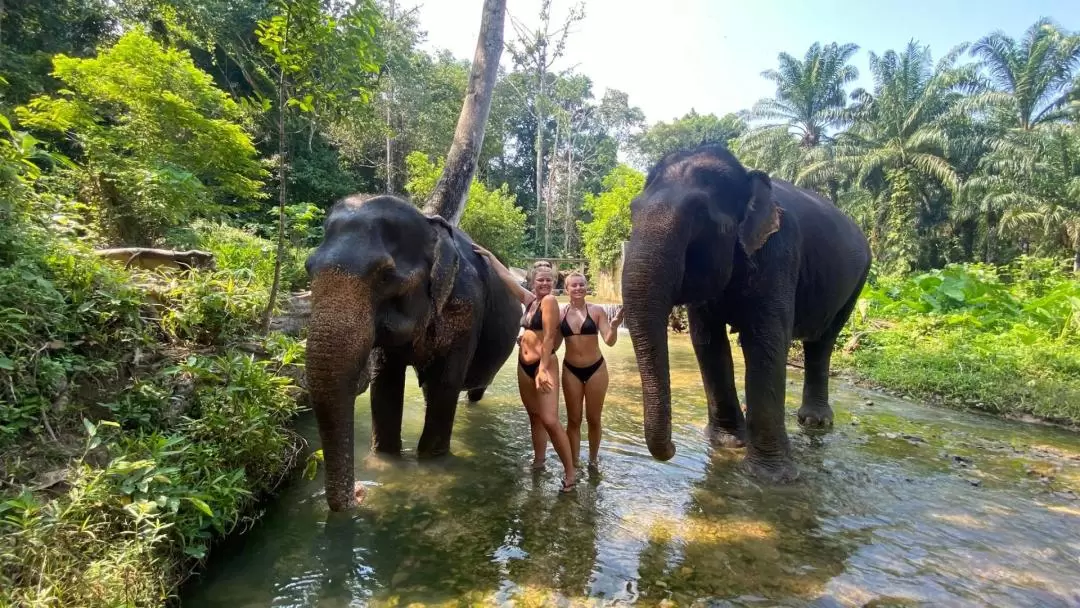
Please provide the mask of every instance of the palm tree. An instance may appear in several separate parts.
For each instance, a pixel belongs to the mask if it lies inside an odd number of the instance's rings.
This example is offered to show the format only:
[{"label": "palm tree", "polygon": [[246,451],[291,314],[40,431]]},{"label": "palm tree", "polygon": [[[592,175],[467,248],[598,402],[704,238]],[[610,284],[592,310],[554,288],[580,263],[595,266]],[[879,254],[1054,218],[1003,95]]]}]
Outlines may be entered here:
[{"label": "palm tree", "polygon": [[[763,71],[762,76],[776,83],[775,97],[758,101],[750,113],[750,118],[765,121],[765,124],[750,131],[739,141],[738,148],[750,163],[786,179],[794,179],[800,168],[809,162],[807,152],[829,142],[828,129],[839,124],[846,101],[845,86],[858,79],[858,69],[848,63],[859,47],[854,44],[831,43],[823,46],[815,42],[800,60],[787,53],[779,54],[779,69]],[[835,183],[831,193],[835,199]]]},{"label": "palm tree", "polygon": [[1080,61],[1080,36],[1065,33],[1050,19],[1042,18],[1029,27],[1019,42],[999,31],[984,37],[972,46],[971,54],[979,59],[978,65],[987,73],[999,93],[990,100],[1008,117],[1009,127],[1030,130],[1043,123],[1061,120],[1066,116],[1065,110],[1073,90],[1073,73]]},{"label": "palm tree", "polygon": [[840,116],[839,111],[845,104],[845,86],[858,79],[858,69],[847,63],[860,47],[851,43],[840,45],[833,43],[823,46],[816,41],[807,51],[802,62],[785,52],[779,55],[779,69],[762,71],[762,76],[776,83],[776,98],[759,100],[751,112],[754,117],[785,125],[798,134],[801,147],[812,148],[822,143],[827,128],[835,123]]},{"label": "palm tree", "polygon": [[797,177],[800,182],[822,183],[827,180],[848,179],[854,186],[868,191],[876,205],[870,228],[876,257],[889,265],[902,269],[913,265],[927,254],[927,230],[943,212],[945,201],[959,189],[960,179],[949,158],[950,142],[948,128],[958,117],[959,102],[968,94],[979,90],[974,66],[955,67],[956,59],[965,50],[963,45],[950,52],[935,67],[928,47],[918,45],[913,39],[901,53],[890,50],[880,56],[870,53],[870,68],[874,81],[873,93],[860,88],[852,93],[853,105],[847,112],[852,128],[837,136],[834,156],[810,164]]},{"label": "palm tree", "polygon": [[1009,198],[1011,204],[1002,223],[1012,227],[1033,229],[1042,236],[1044,248],[1059,251],[1064,244],[1073,255],[1075,272],[1080,273],[1080,126],[1073,124],[1044,125],[1038,132],[1039,137],[1031,142],[1026,158],[1011,163],[1002,159],[993,176],[1004,184],[990,193]]}]

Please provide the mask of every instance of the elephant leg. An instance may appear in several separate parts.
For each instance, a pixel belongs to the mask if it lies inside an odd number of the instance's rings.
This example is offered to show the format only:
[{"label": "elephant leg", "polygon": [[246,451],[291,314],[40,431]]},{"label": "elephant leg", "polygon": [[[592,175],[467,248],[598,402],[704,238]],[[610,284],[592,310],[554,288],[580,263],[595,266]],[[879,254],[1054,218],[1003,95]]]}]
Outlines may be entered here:
[{"label": "elephant leg", "polygon": [[384,454],[399,455],[402,447],[401,431],[406,364],[402,360],[381,354],[375,362],[371,390],[372,436],[371,434],[372,451]]},{"label": "elephant leg", "polygon": [[782,322],[778,320],[758,324],[749,332],[742,332],[741,341],[746,361],[747,439],[746,465],[755,476],[774,483],[786,483],[796,480],[799,475],[792,458],[791,448],[784,421],[785,409],[786,356],[790,333]]},{"label": "elephant leg", "polygon": [[423,458],[434,458],[448,453],[458,398],[465,379],[466,363],[470,358],[459,351],[450,353],[423,370],[421,381],[426,407],[424,427],[418,443],[418,457]]},{"label": "elephant leg", "polygon": [[734,368],[729,342],[720,313],[706,304],[697,304],[687,307],[692,341],[702,377],[708,405],[708,436],[713,445],[728,448],[743,447],[745,439],[745,419],[739,404],[734,377]]},{"label": "elephant leg", "polygon": [[828,374],[832,352],[836,341],[836,336],[826,339],[803,343],[805,371],[801,406],[797,414],[799,425],[809,429],[824,429],[831,428],[833,424],[833,413],[828,400]]},{"label": "elephant leg", "polygon": [[468,400],[471,402],[475,402],[480,401],[483,397],[487,388],[485,387],[470,389],[467,393]]},{"label": "elephant leg", "polygon": [[861,283],[854,293],[836,315],[827,331],[817,340],[804,343],[804,358],[805,372],[801,407],[797,414],[799,425],[809,429],[827,429],[833,426],[833,412],[829,404],[829,373],[831,358],[837,338],[855,307],[861,292]]},{"label": "elephant leg", "polygon": [[423,390],[426,403],[426,409],[424,426],[418,445],[418,457],[423,458],[432,458],[442,456],[449,452],[450,442],[458,399],[460,391],[454,386],[449,386],[441,384],[426,384]]}]

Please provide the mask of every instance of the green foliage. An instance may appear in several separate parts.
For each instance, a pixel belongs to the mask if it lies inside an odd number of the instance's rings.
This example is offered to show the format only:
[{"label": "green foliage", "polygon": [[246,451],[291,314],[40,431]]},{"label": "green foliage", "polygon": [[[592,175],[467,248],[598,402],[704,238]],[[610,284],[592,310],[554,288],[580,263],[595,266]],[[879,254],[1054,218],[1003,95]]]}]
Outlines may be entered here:
[{"label": "green foliage", "polygon": [[[255,362],[249,355],[232,352],[212,357],[192,356],[178,366],[163,370],[152,382],[168,387],[169,377],[185,377],[192,387],[191,411],[170,428],[126,434],[120,427],[132,424],[126,416],[94,423],[84,418],[87,440],[83,454],[68,466],[69,491],[50,500],[25,490],[0,503],[0,601],[47,606],[90,605],[160,605],[173,590],[184,559],[203,559],[214,536],[230,533],[260,494],[273,489],[296,458],[297,437],[285,426],[297,407],[286,391],[290,380],[274,374],[274,361]],[[168,399],[147,399],[141,415],[151,415],[168,406]],[[93,454],[108,455],[104,467],[91,464]]]},{"label": "green foliage", "polygon": [[[490,190],[474,178],[470,186],[465,209],[459,226],[475,241],[492,252],[500,259],[508,262],[522,254],[526,218],[525,213],[515,205],[516,199],[505,184],[494,190]],[[406,158],[409,178],[406,187],[414,202],[419,205],[432,193],[443,170],[443,159],[434,164],[422,152],[414,152]]]},{"label": "green foliage", "polygon": [[585,254],[593,268],[610,268],[616,262],[622,251],[622,242],[628,239],[630,234],[630,201],[644,189],[645,175],[625,165],[619,165],[603,179],[604,190],[598,195],[586,195],[583,208],[591,217],[590,222],[581,224],[581,229]]},{"label": "green foliage", "polygon": [[[159,605],[175,590],[187,560],[203,558],[213,537],[231,532],[261,495],[274,489],[297,458],[299,439],[287,426],[297,409],[291,377],[303,363],[302,346],[283,336],[251,340],[258,303],[266,300],[267,271],[251,271],[269,243],[246,233],[212,225],[196,225],[209,233],[202,237],[220,259],[219,271],[170,275],[123,269],[94,255],[86,242],[70,230],[65,214],[71,205],[49,189],[34,161],[55,165],[62,159],[39,151],[32,138],[8,129],[7,119],[0,118],[0,215],[0,426],[0,605],[70,606]],[[259,360],[233,345],[253,343],[267,353]],[[309,209],[298,209],[298,217],[314,218]]]},{"label": "green foliage", "polygon": [[701,115],[692,110],[685,115],[668,123],[660,121],[633,138],[633,144],[638,162],[643,166],[650,167],[670,152],[709,143],[728,145],[730,141],[742,135],[746,129],[746,123],[733,113],[719,118],[712,114]]},{"label": "green foliage", "polygon": [[1080,283],[1059,265],[1046,260],[1021,257],[1010,266],[955,265],[903,279],[887,278],[866,287],[853,318],[851,331],[858,336],[858,349],[842,358],[873,381],[920,397],[942,397],[951,402],[1001,414],[1031,414],[1046,418],[1080,423],[1080,312]]},{"label": "green foliage", "polygon": [[255,31],[258,42],[269,55],[287,86],[287,105],[308,113],[319,115],[338,110],[345,101],[367,103],[371,82],[367,79],[378,72],[382,54],[381,50],[374,42],[381,15],[371,0],[353,3],[343,15],[334,15],[332,4],[321,0],[274,0],[275,15],[258,22]]},{"label": "green foliage", "polygon": [[218,214],[228,207],[242,208],[261,197],[261,181],[266,174],[255,158],[255,147],[241,124],[245,118],[236,102],[213,85],[211,77],[196,67],[187,52],[164,48],[138,29],[126,33],[115,45],[89,60],[56,55],[54,75],[67,85],[57,96],[39,96],[17,113],[27,127],[70,136],[84,168],[75,172],[83,191],[97,206],[107,234],[113,234],[127,244],[148,244],[165,231],[194,217]]}]

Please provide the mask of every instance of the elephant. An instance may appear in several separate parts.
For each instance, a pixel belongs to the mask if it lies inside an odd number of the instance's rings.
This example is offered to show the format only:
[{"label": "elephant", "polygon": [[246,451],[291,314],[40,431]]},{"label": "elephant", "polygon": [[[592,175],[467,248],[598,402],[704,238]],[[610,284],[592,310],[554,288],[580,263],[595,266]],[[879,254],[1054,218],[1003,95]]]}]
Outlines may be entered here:
[{"label": "elephant", "polygon": [[471,237],[439,216],[428,216],[404,199],[392,195],[366,196],[352,195],[336,202],[325,219],[323,240],[305,262],[311,282],[311,311],[307,341],[306,370],[309,393],[324,453],[326,499],[331,510],[342,511],[354,506],[354,399],[371,385],[372,451],[393,456],[402,450],[401,428],[406,365],[415,368],[426,406],[424,426],[416,451],[421,460],[447,454],[460,391],[467,391],[469,401],[477,402],[514,349],[522,307],[517,298],[473,249]]},{"label": "elephant", "polygon": [[[802,340],[805,357],[805,376],[798,419],[805,430],[831,429],[833,415],[828,399],[829,366],[836,339],[855,306],[871,267],[871,251],[864,233],[855,222],[822,196],[757,170],[748,170],[722,145],[708,144],[667,154],[649,170],[643,191],[630,202],[631,230],[624,261],[622,291],[625,320],[635,353],[641,382],[646,443],[653,457],[664,462],[676,454],[671,435],[670,383],[666,327],[673,305],[686,305],[691,341],[700,369],[708,405],[707,433],[714,447],[746,447],[743,465],[756,477],[770,483],[789,483],[799,478],[784,423],[787,352],[793,340]],[[745,416],[738,400],[731,352],[725,325],[738,334],[745,361]]]}]

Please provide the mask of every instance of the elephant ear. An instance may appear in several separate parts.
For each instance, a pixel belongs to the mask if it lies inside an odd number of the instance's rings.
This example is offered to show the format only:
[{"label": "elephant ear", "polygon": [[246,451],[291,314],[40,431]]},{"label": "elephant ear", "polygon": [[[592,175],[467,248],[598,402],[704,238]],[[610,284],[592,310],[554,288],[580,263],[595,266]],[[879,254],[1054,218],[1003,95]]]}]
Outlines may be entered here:
[{"label": "elephant ear", "polygon": [[748,256],[752,255],[763,246],[769,237],[779,230],[781,212],[774,199],[770,179],[766,173],[757,170],[753,170],[748,173],[751,191],[751,196],[743,220],[739,223],[738,234],[739,242]]},{"label": "elephant ear", "polygon": [[455,245],[454,237],[451,225],[445,219],[438,215],[433,215],[428,218],[431,223],[435,237],[434,256],[430,276],[430,293],[434,308],[434,314],[439,315],[449,299],[453,289],[459,266],[459,255]]}]

